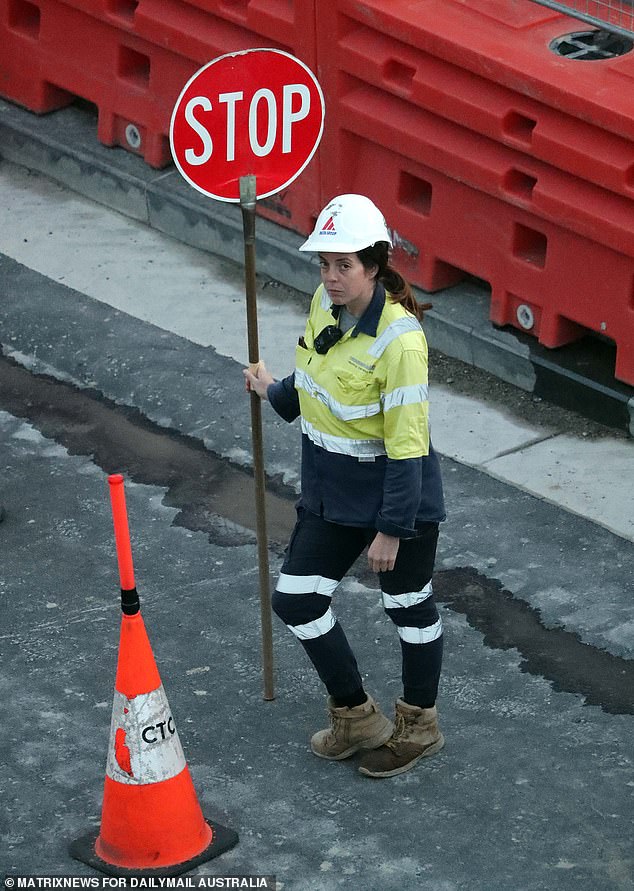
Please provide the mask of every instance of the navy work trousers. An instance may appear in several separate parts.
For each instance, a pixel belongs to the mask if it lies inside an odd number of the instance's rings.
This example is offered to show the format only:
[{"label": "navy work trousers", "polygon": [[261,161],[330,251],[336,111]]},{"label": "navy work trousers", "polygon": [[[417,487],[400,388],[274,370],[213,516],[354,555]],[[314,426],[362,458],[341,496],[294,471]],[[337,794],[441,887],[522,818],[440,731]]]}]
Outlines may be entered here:
[{"label": "navy work trousers", "polygon": [[[331,600],[338,584],[376,534],[375,530],[331,523],[299,507],[297,522],[291,537],[272,601],[273,609],[301,642],[329,693],[337,702],[353,697],[364,688],[357,663],[343,630],[332,610]],[[443,628],[433,596],[432,579],[438,536],[438,523],[429,523],[420,529],[413,539],[401,539],[394,570],[379,574],[384,609],[397,628],[402,652],[403,699],[408,703],[426,708],[435,704],[442,662]]]}]

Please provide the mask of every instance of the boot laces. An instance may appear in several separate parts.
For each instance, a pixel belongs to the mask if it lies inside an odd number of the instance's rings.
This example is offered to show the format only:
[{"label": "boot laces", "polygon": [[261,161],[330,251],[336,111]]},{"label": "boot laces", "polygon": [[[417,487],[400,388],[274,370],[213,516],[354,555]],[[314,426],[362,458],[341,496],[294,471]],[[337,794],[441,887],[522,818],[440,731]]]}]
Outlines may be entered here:
[{"label": "boot laces", "polygon": [[330,729],[330,734],[331,738],[337,738],[339,730],[342,725],[344,720],[341,716],[331,712],[329,714],[331,726]]},{"label": "boot laces", "polygon": [[393,736],[385,743],[388,747],[393,748],[400,743],[406,741],[411,735],[414,728],[413,726],[416,722],[416,715],[405,715],[401,712],[397,712],[395,718]]}]

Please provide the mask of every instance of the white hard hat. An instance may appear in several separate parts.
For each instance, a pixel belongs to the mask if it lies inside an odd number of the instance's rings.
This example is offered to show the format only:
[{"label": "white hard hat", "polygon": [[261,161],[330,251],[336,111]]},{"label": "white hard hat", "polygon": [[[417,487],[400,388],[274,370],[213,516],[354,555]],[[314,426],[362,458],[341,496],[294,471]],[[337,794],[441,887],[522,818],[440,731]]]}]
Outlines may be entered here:
[{"label": "white hard hat", "polygon": [[344,194],[333,199],[319,214],[313,231],[309,237],[300,247],[299,251],[330,251],[340,253],[359,251],[381,241],[387,242],[391,247],[392,241],[383,215],[372,201],[365,196],[357,194]]}]

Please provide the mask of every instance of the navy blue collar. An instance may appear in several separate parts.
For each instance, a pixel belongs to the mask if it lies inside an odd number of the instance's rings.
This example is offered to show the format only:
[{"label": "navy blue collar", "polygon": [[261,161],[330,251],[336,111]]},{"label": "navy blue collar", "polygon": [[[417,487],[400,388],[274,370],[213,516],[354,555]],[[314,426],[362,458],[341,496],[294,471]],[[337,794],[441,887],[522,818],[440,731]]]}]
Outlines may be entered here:
[{"label": "navy blue collar", "polygon": [[[361,332],[373,337],[376,337],[378,326],[385,303],[385,289],[381,283],[377,282],[370,302],[363,314],[351,332],[351,337],[357,337]],[[339,306],[331,306],[331,313],[335,319],[338,319],[341,307]]]}]

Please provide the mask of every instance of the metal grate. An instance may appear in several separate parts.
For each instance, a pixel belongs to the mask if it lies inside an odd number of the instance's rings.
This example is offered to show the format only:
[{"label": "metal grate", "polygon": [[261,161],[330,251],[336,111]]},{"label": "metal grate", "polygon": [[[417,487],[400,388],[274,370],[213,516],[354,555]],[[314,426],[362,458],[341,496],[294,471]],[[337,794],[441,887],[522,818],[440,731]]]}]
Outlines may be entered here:
[{"label": "metal grate", "polygon": [[559,0],[531,0],[531,1],[550,8],[613,33],[626,37],[631,37],[634,32],[634,0]]},{"label": "metal grate", "polygon": [[622,55],[631,51],[634,46],[633,40],[611,32],[605,29],[566,34],[551,42],[550,49],[554,52],[568,59],[584,61],[597,61],[609,59]]}]

